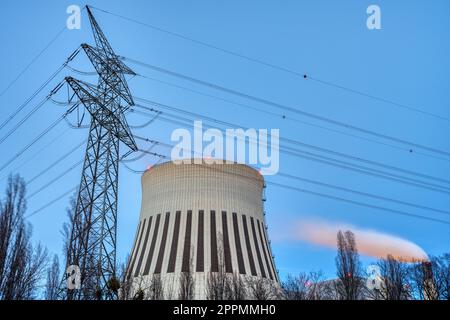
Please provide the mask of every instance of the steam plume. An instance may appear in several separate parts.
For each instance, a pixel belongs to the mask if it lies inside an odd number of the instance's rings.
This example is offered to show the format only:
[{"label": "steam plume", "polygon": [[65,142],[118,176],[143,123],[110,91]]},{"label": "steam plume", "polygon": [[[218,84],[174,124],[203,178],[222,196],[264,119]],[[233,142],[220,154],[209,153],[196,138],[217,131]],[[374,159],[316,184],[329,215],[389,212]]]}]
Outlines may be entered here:
[{"label": "steam plume", "polygon": [[314,220],[303,221],[295,228],[295,238],[306,241],[311,243],[335,248],[337,245],[337,234],[339,230],[345,231],[349,230],[354,233],[358,250],[362,254],[378,258],[385,258],[390,255],[399,260],[410,262],[419,260],[424,261],[428,260],[428,257],[424,250],[414,243],[408,240],[396,236],[383,233],[373,230],[369,230],[361,229],[357,227],[345,224],[333,224],[322,221]]}]

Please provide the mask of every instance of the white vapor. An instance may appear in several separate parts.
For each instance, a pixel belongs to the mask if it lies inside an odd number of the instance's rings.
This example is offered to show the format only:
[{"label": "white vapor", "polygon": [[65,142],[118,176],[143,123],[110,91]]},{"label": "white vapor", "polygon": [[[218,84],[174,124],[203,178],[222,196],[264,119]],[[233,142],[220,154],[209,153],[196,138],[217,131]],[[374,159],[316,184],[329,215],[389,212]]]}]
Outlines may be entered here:
[{"label": "white vapor", "polygon": [[340,230],[344,232],[349,230],[354,233],[358,251],[362,254],[378,258],[386,258],[390,255],[399,260],[405,261],[428,260],[428,257],[424,250],[414,243],[408,240],[392,235],[372,230],[367,230],[346,224],[334,224],[318,220],[306,220],[301,222],[295,227],[294,238],[315,244],[337,248],[337,234]]}]

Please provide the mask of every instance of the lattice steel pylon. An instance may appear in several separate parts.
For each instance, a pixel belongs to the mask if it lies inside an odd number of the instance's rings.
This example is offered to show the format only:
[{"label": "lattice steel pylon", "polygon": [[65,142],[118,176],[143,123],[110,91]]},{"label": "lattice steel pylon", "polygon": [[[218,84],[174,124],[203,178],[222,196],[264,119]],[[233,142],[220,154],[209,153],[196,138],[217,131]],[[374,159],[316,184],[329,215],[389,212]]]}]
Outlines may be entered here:
[{"label": "lattice steel pylon", "polygon": [[90,129],[75,211],[73,218],[66,266],[78,266],[81,278],[78,289],[67,289],[67,299],[114,299],[117,293],[116,264],[117,205],[118,195],[119,143],[123,143],[132,151],[136,151],[137,147],[124,115],[125,111],[134,104],[133,100],[125,79],[125,74],[136,75],[133,71],[129,68],[117,57],[95,19],[90,9],[86,6],[95,41],[95,48],[84,43],[82,47],[99,75],[98,84],[95,86],[67,76],[66,81],[77,97],[91,115]]}]

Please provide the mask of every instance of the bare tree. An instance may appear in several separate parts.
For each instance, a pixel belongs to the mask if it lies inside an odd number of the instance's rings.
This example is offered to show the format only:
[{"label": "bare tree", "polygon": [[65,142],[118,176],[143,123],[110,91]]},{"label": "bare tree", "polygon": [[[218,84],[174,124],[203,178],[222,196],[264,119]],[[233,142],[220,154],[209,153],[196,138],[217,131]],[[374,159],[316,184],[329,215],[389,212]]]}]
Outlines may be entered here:
[{"label": "bare tree", "polygon": [[264,278],[241,275],[237,273],[226,272],[224,252],[222,243],[219,240],[218,247],[218,271],[208,273],[206,291],[208,300],[237,300],[250,299],[259,300],[282,299],[282,292],[275,281]]},{"label": "bare tree", "polygon": [[162,280],[160,274],[153,274],[151,277],[147,292],[147,299],[152,300],[163,300],[164,298],[164,289]]},{"label": "bare tree", "polygon": [[57,255],[54,255],[53,260],[51,265],[47,270],[47,278],[44,296],[46,300],[57,300],[59,297],[59,289],[61,277],[59,264],[59,260]]},{"label": "bare tree", "polygon": [[229,280],[228,291],[229,289],[228,298],[230,300],[243,300],[247,299],[247,291],[245,283],[242,276],[235,272],[235,274],[234,272],[230,278],[229,276]]},{"label": "bare tree", "polygon": [[71,235],[72,228],[74,221],[74,216],[76,209],[76,195],[73,195],[70,199],[69,205],[66,209],[66,213],[68,220],[67,222],[64,222],[62,227],[61,232],[63,243],[63,255],[64,257],[66,265],[67,263],[68,258],[67,256],[69,248],[69,244]]},{"label": "bare tree", "polygon": [[25,192],[25,185],[22,179],[17,176],[9,176],[5,199],[2,202],[0,199],[0,282],[0,288],[2,287],[6,278],[6,274],[9,270],[8,269],[11,248],[19,230],[22,228],[23,222],[23,217],[26,210]]},{"label": "bare tree", "polygon": [[64,222],[60,231],[62,238],[63,247],[62,250],[63,263],[62,266],[63,270],[61,277],[59,292],[59,298],[63,300],[67,299],[67,291],[65,286],[66,272],[69,263],[68,256],[69,246],[72,228],[74,222],[73,218],[76,210],[76,195],[73,195],[70,199],[69,205],[66,209],[66,213],[68,221]]},{"label": "bare tree", "polygon": [[207,279],[207,286],[206,290],[207,294],[207,300],[225,300],[229,296],[228,292],[229,288],[229,284],[228,277],[224,271],[219,265],[219,272],[209,272]]},{"label": "bare tree", "polygon": [[[192,300],[194,299],[195,289],[195,281],[193,273],[193,254],[191,254],[189,261],[188,271],[182,271],[179,280],[179,293],[178,298],[181,300]],[[190,252],[193,253],[194,251],[192,246]]]},{"label": "bare tree", "polygon": [[[231,295],[230,291],[231,287],[230,281],[229,277],[226,272],[226,267],[224,262],[224,258],[223,245],[221,241],[218,241],[217,249],[218,255],[218,270],[209,272],[206,283],[206,292],[208,300],[227,300]],[[218,238],[222,239],[220,232]]]},{"label": "bare tree", "polygon": [[42,279],[45,272],[47,252],[41,245],[33,246],[31,242],[31,226],[25,222],[24,215],[26,208],[25,192],[26,192],[24,180],[17,175],[8,177],[8,183],[4,200],[0,202],[0,299],[11,300],[19,300],[32,299],[36,296],[39,283]]},{"label": "bare tree", "polygon": [[450,300],[450,253],[446,253],[440,256],[432,258],[432,265],[436,286],[436,290],[438,298],[442,300]]},{"label": "bare tree", "polygon": [[360,298],[361,289],[363,285],[361,266],[355,240],[354,234],[350,231],[343,232],[339,231],[337,235],[337,253],[336,262],[338,281],[335,282],[336,286],[335,288],[341,300],[356,300]]},{"label": "bare tree", "polygon": [[124,262],[119,264],[117,268],[118,273],[117,278],[119,279],[120,283],[120,289],[118,295],[118,299],[121,300],[127,300],[132,299],[132,291],[133,279],[130,274],[128,270],[128,267],[130,259],[130,255],[128,255]]},{"label": "bare tree", "polygon": [[322,284],[323,276],[321,272],[303,272],[295,276],[288,274],[286,281],[282,283],[283,292],[286,299],[291,300],[321,300],[323,297],[323,293],[322,295],[323,288]]},{"label": "bare tree", "polygon": [[282,293],[280,289],[274,281],[266,278],[248,276],[246,279],[246,283],[248,295],[249,299],[254,300],[275,300],[280,299],[283,297]]},{"label": "bare tree", "polygon": [[379,260],[377,264],[380,268],[381,284],[381,289],[376,291],[378,299],[391,300],[405,300],[410,298],[410,291],[408,281],[408,268],[405,263],[400,261],[396,259],[390,255],[385,259]]},{"label": "bare tree", "polygon": [[409,281],[412,292],[412,297],[416,299],[427,300],[450,300],[450,254],[446,253],[438,257],[431,257],[429,261],[415,261],[409,269]]},{"label": "bare tree", "polygon": [[148,282],[143,279],[145,278],[141,275],[137,276],[139,277],[135,277],[132,281],[131,289],[130,291],[127,299],[129,298],[133,300],[145,300],[146,298],[146,291],[148,291]]},{"label": "bare tree", "polygon": [[180,284],[179,291],[179,299],[182,300],[192,300],[194,299],[195,287],[195,281],[193,277],[193,274],[191,270],[185,272],[181,272],[180,278],[179,280]]}]

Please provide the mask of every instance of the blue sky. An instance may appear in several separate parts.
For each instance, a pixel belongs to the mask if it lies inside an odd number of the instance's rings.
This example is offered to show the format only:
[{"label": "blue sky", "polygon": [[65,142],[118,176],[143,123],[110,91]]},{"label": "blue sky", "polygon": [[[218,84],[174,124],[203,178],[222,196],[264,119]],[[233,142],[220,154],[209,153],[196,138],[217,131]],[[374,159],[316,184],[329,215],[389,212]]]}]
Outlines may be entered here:
[{"label": "blue sky", "polygon": [[[448,1],[287,1],[229,1],[223,2],[201,1],[93,1],[88,4],[169,30],[334,83],[448,117],[450,92],[450,46],[447,40],[450,27]],[[450,150],[448,122],[307,80],[149,29],[98,11],[93,12],[116,53],[224,86],[350,124],[443,150]],[[353,225],[399,236],[417,244],[430,254],[440,254],[450,250],[449,226],[316,197],[268,185],[266,215],[277,266],[283,276],[288,272],[323,270],[328,277],[334,277],[334,250],[285,238],[286,230],[301,219],[314,218]],[[248,127],[261,128],[279,128],[281,136],[364,158],[450,180],[450,162],[399,150],[266,115],[137,77],[129,82],[132,94]],[[74,1],[48,1],[2,1],[0,37],[3,44],[0,54],[0,89],[5,88],[25,66],[65,24],[67,6],[71,4],[85,5]],[[442,209],[448,208],[450,203],[448,195],[401,184],[281,154],[280,171],[349,188]],[[66,30],[0,99],[0,122],[5,119],[50,76],[82,42],[94,44],[87,19],[83,13],[81,30]],[[87,130],[70,128],[63,122],[0,174],[0,180],[10,172],[19,172],[27,181],[87,137]],[[120,167],[118,235],[118,255],[122,260],[131,249],[140,209],[140,176]],[[64,112],[65,107],[47,103],[18,130],[0,145],[0,164],[4,163]],[[51,252],[60,253],[62,248],[60,231],[68,201],[66,197],[29,219],[34,229],[34,240],[42,242]],[[415,213],[449,220],[444,215],[378,201],[274,176],[268,180]],[[29,200],[27,209],[32,212],[79,182],[81,171],[80,166]],[[84,146],[28,186],[29,195],[84,157]],[[257,104],[130,64],[138,73],[251,105]],[[167,142],[175,126],[157,121],[150,126],[134,131],[140,135]],[[0,131],[1,137],[71,71],[66,69],[13,121]],[[382,30],[368,30],[366,26],[366,8],[371,4],[379,4],[382,14]],[[81,52],[71,66],[84,71],[93,71],[87,60]],[[156,160],[149,156],[129,165],[141,171]],[[128,122],[136,126],[146,121],[142,117],[131,115]],[[311,119],[295,116],[307,122],[332,127]],[[37,155],[37,151],[56,138],[54,142]],[[96,77],[86,77],[87,81],[96,82]],[[363,257],[366,264],[374,259]],[[156,149],[162,154],[168,149]]]}]

